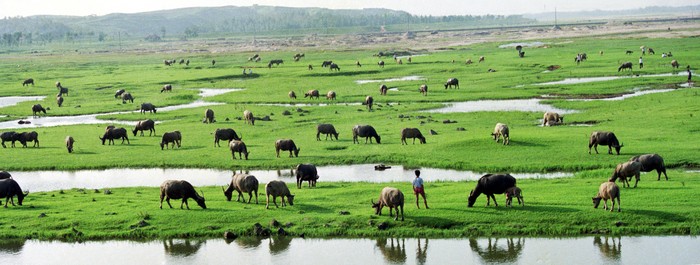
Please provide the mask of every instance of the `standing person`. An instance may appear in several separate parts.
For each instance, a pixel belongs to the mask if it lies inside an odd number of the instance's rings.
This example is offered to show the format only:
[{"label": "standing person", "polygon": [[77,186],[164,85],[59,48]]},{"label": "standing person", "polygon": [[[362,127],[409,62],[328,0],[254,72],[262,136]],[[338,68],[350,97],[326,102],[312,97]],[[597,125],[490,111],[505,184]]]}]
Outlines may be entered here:
[{"label": "standing person", "polygon": [[690,68],[689,64],[686,69],[687,69],[688,76],[687,81],[689,83],[691,83],[692,74]]},{"label": "standing person", "polygon": [[641,56],[639,59],[639,68],[642,69],[643,67],[643,60]]},{"label": "standing person", "polygon": [[415,170],[414,172],[416,177],[413,181],[413,187],[414,193],[416,197],[416,204],[417,208],[421,208],[419,206],[419,196],[420,194],[423,198],[425,206],[426,209],[430,209],[429,208],[427,204],[426,196],[424,191],[424,187],[423,180],[420,176],[420,170]]}]

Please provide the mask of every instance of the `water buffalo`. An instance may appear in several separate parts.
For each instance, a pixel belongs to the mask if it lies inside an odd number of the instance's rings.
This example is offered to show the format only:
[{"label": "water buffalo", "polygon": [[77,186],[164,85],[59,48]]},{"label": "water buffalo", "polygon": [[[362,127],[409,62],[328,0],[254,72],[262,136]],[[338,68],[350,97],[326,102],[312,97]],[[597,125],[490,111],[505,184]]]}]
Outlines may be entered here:
[{"label": "water buffalo", "polygon": [[211,109],[206,109],[205,112],[205,116],[203,120],[203,123],[212,123],[216,122],[214,115],[214,111]]},{"label": "water buffalo", "polygon": [[329,70],[331,71],[335,69],[335,70],[340,71],[340,69],[338,65],[334,63],[331,63],[330,66]]},{"label": "water buffalo", "polygon": [[336,100],[336,92],[332,91],[329,91],[326,96],[327,100]]},{"label": "water buffalo", "polygon": [[356,62],[356,66],[358,67],[362,67],[362,66],[359,60],[357,61]]},{"label": "water buffalo", "polygon": [[615,149],[618,156],[620,154],[620,150],[623,146],[618,140],[614,133],[605,131],[595,131],[591,133],[589,143],[589,154],[591,154],[591,148],[592,146],[598,155],[597,145],[605,145],[609,146],[608,154],[612,154],[612,148],[616,148]]},{"label": "water buffalo", "polygon": [[384,68],[385,62],[380,60],[378,63],[378,65],[380,68]]},{"label": "water buffalo", "polygon": [[318,175],[316,166],[312,164],[299,164],[296,168],[296,177],[297,187],[300,189],[302,185],[301,185],[303,181],[308,181],[308,187],[316,187],[316,183],[319,177]]},{"label": "water buffalo", "polygon": [[626,62],[622,64],[621,64],[618,69],[618,73],[619,72],[622,70],[629,69],[631,72],[632,70],[632,63],[630,62]]},{"label": "water buffalo", "polygon": [[615,199],[617,199],[618,211],[619,212],[621,211],[620,206],[620,191],[618,186],[613,182],[603,182],[600,186],[598,192],[596,196],[592,198],[593,204],[594,204],[594,208],[598,208],[601,200],[604,200],[604,209],[607,210],[607,200],[610,199],[612,203],[610,209],[611,213],[614,209],[615,203]]},{"label": "water buffalo", "polygon": [[404,203],[404,194],[398,189],[390,187],[384,187],[381,192],[377,203],[374,203],[371,199],[372,206],[375,210],[375,214],[380,215],[383,207],[389,207],[390,211],[390,217],[393,217],[392,209],[396,209],[396,216],[393,220],[398,220],[399,208],[401,212],[401,221],[404,221],[404,209],[403,211]]},{"label": "water buffalo", "polygon": [[24,85],[28,86],[30,83],[33,87],[34,85],[34,79],[30,78],[25,80],[24,80],[22,84],[22,86],[26,86]]},{"label": "water buffalo", "polygon": [[328,136],[331,135],[331,139],[332,141],[334,136],[337,141],[339,133],[337,132],[332,124],[318,124],[317,127],[317,141],[320,141],[320,134],[325,134],[326,136],[326,140],[328,140]]},{"label": "water buffalo", "polygon": [[234,190],[238,192],[237,202],[243,197],[243,201],[245,202],[243,195],[243,193],[249,193],[249,201],[246,203],[250,203],[252,199],[253,193],[255,193],[256,200],[256,204],[258,204],[258,188],[259,184],[257,179],[255,176],[248,174],[234,174],[230,183],[227,189],[223,190],[228,202],[231,201],[233,192]]},{"label": "water buffalo", "polygon": [[21,206],[25,197],[28,196],[29,192],[22,192],[22,191],[19,185],[15,180],[11,178],[5,179],[0,179],[0,199],[4,198],[6,199],[4,208],[8,208],[8,202],[15,206],[13,198],[15,196],[17,196],[17,200],[19,205]]},{"label": "water buffalo", "polygon": [[65,142],[68,152],[71,153],[73,152],[74,143],[75,141],[73,137],[69,136],[67,136],[65,140]]},{"label": "water buffalo", "polygon": [[295,144],[293,140],[289,139],[280,139],[276,140],[275,145],[276,153],[277,157],[280,157],[279,152],[280,154],[280,150],[285,151],[289,151],[290,154],[289,157],[293,157],[292,154],[293,152],[294,156],[294,157],[298,157],[298,154],[300,150]]},{"label": "water buffalo", "polygon": [[483,192],[487,197],[487,207],[490,203],[490,200],[493,199],[496,206],[498,206],[497,202],[495,198],[494,194],[502,194],[506,192],[509,188],[516,186],[516,179],[509,174],[486,174],[479,179],[475,188],[476,189],[471,190],[470,194],[468,198],[468,207],[473,207],[476,200]]},{"label": "water buffalo", "polygon": [[677,69],[679,68],[679,64],[677,60],[672,60],[671,63],[672,68],[676,68]]},{"label": "water buffalo", "polygon": [[277,196],[281,197],[282,206],[286,208],[285,199],[286,197],[289,205],[293,206],[294,195],[291,194],[285,182],[277,180],[272,180],[266,184],[265,188],[267,200],[266,201],[266,209],[270,208],[269,207],[270,196],[272,196],[274,205],[278,208],[276,201]]},{"label": "water buffalo", "polygon": [[646,154],[632,157],[629,161],[636,161],[641,163],[641,172],[649,172],[656,169],[658,176],[656,181],[660,180],[661,173],[663,173],[667,181],[668,179],[667,175],[666,170],[663,158],[657,154]]},{"label": "water buffalo", "polygon": [[243,114],[244,116],[245,124],[249,124],[254,125],[255,117],[254,117],[252,112],[248,110],[245,110]]},{"label": "water buffalo", "polygon": [[167,132],[163,134],[162,139],[160,145],[162,150],[168,147],[168,144],[172,143],[173,150],[176,144],[179,149],[181,146],[181,139],[182,137],[180,132],[178,131],[174,131],[170,132]]},{"label": "water buffalo", "polygon": [[381,95],[386,95],[388,91],[388,87],[384,84],[381,84],[379,88],[380,94]]},{"label": "water buffalo", "polygon": [[142,103],[140,112],[143,114],[146,112],[150,112],[155,114],[157,112],[156,108],[153,104],[149,103]]},{"label": "water buffalo", "polygon": [[46,109],[41,106],[41,104],[36,104],[32,106],[33,116],[37,116],[37,113],[44,112],[42,113],[46,114]]},{"label": "water buffalo", "polygon": [[201,208],[206,209],[205,199],[197,193],[193,186],[188,182],[184,180],[166,180],[161,184],[160,189],[160,209],[162,209],[163,198],[171,208],[173,208],[170,203],[170,199],[182,199],[181,210],[183,203],[189,211],[189,206],[186,200],[190,198],[194,199]]},{"label": "water buffalo", "polygon": [[459,89],[459,83],[458,79],[454,78],[451,78],[447,80],[447,81],[444,85],[445,89],[452,88],[453,86],[458,89]]},{"label": "water buffalo", "polygon": [[352,128],[353,137],[353,143],[359,143],[358,137],[364,137],[366,140],[366,144],[367,142],[368,138],[370,143],[372,143],[372,141],[371,137],[374,137],[377,143],[380,144],[381,142],[380,143],[381,138],[373,127],[369,125],[357,125]]},{"label": "water buffalo", "polygon": [[425,96],[427,96],[428,90],[428,86],[426,84],[422,84],[424,85],[421,85],[419,89],[420,93],[424,95]]},{"label": "water buffalo", "polygon": [[[123,92],[125,93],[121,94],[122,102],[124,104],[128,101],[130,101],[132,104],[134,101],[134,97],[128,92]],[[144,112],[143,108],[142,110],[142,114]],[[155,109],[154,107],[154,111],[155,113]]]},{"label": "water buffalo", "polygon": [[216,146],[220,147],[219,141],[222,140],[226,140],[230,142],[233,140],[241,140],[242,138],[238,136],[238,134],[231,128],[227,128],[225,129],[217,128],[214,134],[215,136],[214,144],[215,148]]},{"label": "water buffalo", "polygon": [[331,61],[323,61],[321,66],[324,67],[330,66],[333,62]]},{"label": "water buffalo", "polygon": [[27,142],[34,142],[33,147],[38,147],[39,145],[38,134],[35,130],[31,132],[23,132],[18,134],[17,138],[23,146],[23,147],[27,147]]},{"label": "water buffalo", "polygon": [[373,97],[371,96],[367,96],[364,101],[363,104],[364,105],[366,105],[369,111],[370,110],[371,112],[372,108],[373,102]]},{"label": "water buffalo", "polygon": [[418,138],[421,144],[425,144],[426,140],[418,128],[405,128],[401,130],[401,139],[402,145],[406,144],[407,146],[406,138],[413,138],[413,144],[415,144],[415,139]]},{"label": "water buffalo", "polygon": [[163,86],[160,92],[162,93],[165,92],[171,92],[172,90],[172,86],[171,84],[167,84]]},{"label": "water buffalo", "polygon": [[9,131],[11,132],[4,132],[1,134],[0,135],[0,139],[2,140],[2,144],[3,148],[6,148],[5,142],[12,142],[11,147],[15,147],[15,142],[19,140],[19,134],[13,131]]},{"label": "water buffalo", "polygon": [[68,89],[67,87],[63,87],[60,82],[56,82],[56,87],[58,88],[59,92],[59,94],[68,94]]},{"label": "water buffalo", "polygon": [[295,99],[297,98],[295,93],[294,91],[290,91],[288,94],[289,98],[291,99]]},{"label": "water buffalo", "polygon": [[155,127],[155,123],[152,119],[148,119],[146,120],[138,121],[135,127],[132,131],[134,136],[136,136],[138,131],[141,131],[141,136],[144,136],[144,131],[147,130],[149,131],[149,136],[151,136],[156,133]]},{"label": "water buffalo", "polygon": [[117,139],[122,139],[122,145],[126,139],[128,144],[130,144],[130,142],[128,138],[127,130],[124,128],[119,127],[121,128],[107,128],[103,136],[103,137],[98,138],[102,141],[102,145],[104,145],[106,140],[108,140],[108,145],[114,144],[114,140]]},{"label": "water buffalo", "polygon": [[485,58],[484,56],[480,56],[478,61],[479,63],[484,62]]},{"label": "water buffalo", "polygon": [[231,151],[232,155],[232,157],[235,161],[235,153],[238,152],[239,154],[239,159],[242,159],[242,155],[245,155],[245,160],[248,160],[248,157],[249,153],[245,144],[245,143],[239,140],[234,140],[229,142],[229,147]]},{"label": "water buffalo", "polygon": [[56,99],[58,107],[62,107],[63,101],[64,103],[64,99],[62,95],[62,94],[58,94]]},{"label": "water buffalo", "polygon": [[633,175],[636,179],[634,187],[636,188],[637,184],[640,179],[640,173],[642,165],[636,161],[627,161],[629,162],[622,163],[617,165],[614,172],[609,180],[611,182],[613,182],[620,178],[622,182],[624,188],[625,182],[627,187],[629,187],[629,180],[630,182]]},{"label": "water buffalo", "polygon": [[12,178],[11,174],[9,172],[5,171],[0,171],[0,179],[7,179]]},{"label": "water buffalo", "polygon": [[496,142],[498,143],[500,137],[503,137],[503,144],[505,145],[509,144],[510,139],[509,136],[509,129],[507,125],[502,123],[497,123],[492,133],[491,134]]},{"label": "water buffalo", "polygon": [[304,94],[306,96],[304,96],[305,98],[310,97],[312,99],[314,98],[319,99],[319,95],[320,95],[318,90],[310,90]]},{"label": "water buffalo", "polygon": [[545,112],[543,118],[543,126],[550,126],[562,124],[564,119],[563,115],[553,112]]},{"label": "water buffalo", "polygon": [[120,97],[121,97],[121,96],[125,91],[125,89],[120,89],[116,91],[114,97],[116,99]]}]

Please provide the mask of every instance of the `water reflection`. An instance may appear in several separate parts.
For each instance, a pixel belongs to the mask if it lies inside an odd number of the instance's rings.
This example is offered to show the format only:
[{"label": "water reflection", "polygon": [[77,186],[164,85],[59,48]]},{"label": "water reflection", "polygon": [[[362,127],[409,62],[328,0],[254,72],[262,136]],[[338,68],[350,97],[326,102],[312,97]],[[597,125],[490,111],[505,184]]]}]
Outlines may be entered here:
[{"label": "water reflection", "polygon": [[469,245],[472,251],[477,254],[487,263],[513,263],[517,261],[524,247],[524,239],[520,238],[516,240],[512,238],[505,239],[505,245],[498,245],[499,240],[498,238],[494,239],[489,238],[487,241],[487,246],[483,248],[479,247],[479,242],[475,239],[471,238],[469,241]]},{"label": "water reflection", "polygon": [[271,254],[274,255],[281,254],[285,252],[289,247],[293,239],[294,238],[284,236],[281,236],[277,237],[270,237],[268,240],[268,247]]},{"label": "water reflection", "polygon": [[576,113],[576,110],[560,109],[553,106],[541,103],[541,99],[517,99],[513,100],[484,100],[448,103],[444,103],[445,107],[425,111],[423,112],[438,113],[451,113],[474,112],[478,112],[487,111],[491,112],[498,111],[513,111],[536,112],[556,112],[562,114]]},{"label": "water reflection", "polygon": [[547,85],[555,85],[578,84],[596,82],[607,81],[626,78],[632,78],[655,77],[682,76],[685,76],[685,72],[678,72],[676,73],[653,74],[645,75],[630,75],[612,76],[594,77],[572,78],[567,78],[563,80],[533,84],[534,85],[542,86]]},{"label": "water reflection", "polygon": [[416,263],[422,265],[426,263],[427,254],[428,248],[428,238],[424,239],[424,245],[421,245],[421,240],[419,237],[417,240],[416,259]]},{"label": "water reflection", "polygon": [[13,255],[17,254],[21,252],[26,240],[0,240],[0,256],[9,254]]},{"label": "water reflection", "polygon": [[21,102],[30,101],[40,101],[44,100],[47,96],[11,96],[7,97],[0,97],[0,108],[11,106],[15,105]]},{"label": "water reflection", "polygon": [[176,239],[169,239],[167,240],[163,240],[163,246],[166,254],[175,257],[185,257],[193,255],[197,253],[205,242],[200,240]]},{"label": "water reflection", "polygon": [[406,251],[406,246],[405,239],[396,239],[392,238],[388,239],[386,238],[376,239],[376,245],[384,257],[387,262],[395,264],[401,264],[405,263],[407,258]]},{"label": "water reflection", "polygon": [[239,246],[244,249],[254,249],[259,247],[262,243],[263,238],[259,237],[242,237],[237,239],[233,241]]},{"label": "water reflection", "polygon": [[611,237],[605,236],[603,241],[600,236],[595,236],[593,242],[594,246],[598,247],[603,257],[610,261],[619,261],[621,257],[621,237]]}]

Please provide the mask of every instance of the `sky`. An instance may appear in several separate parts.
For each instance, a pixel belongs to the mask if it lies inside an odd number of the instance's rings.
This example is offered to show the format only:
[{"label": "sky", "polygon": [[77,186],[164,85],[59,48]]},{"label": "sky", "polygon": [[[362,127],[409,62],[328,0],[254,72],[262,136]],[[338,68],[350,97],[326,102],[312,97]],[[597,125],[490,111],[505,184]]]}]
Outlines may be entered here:
[{"label": "sky", "polygon": [[488,14],[499,15],[550,12],[556,7],[557,11],[575,11],[632,9],[654,6],[675,6],[698,5],[700,1],[696,0],[550,0],[250,0],[246,1],[238,0],[0,0],[0,18],[8,17],[40,15],[75,15],[79,16],[96,15],[104,15],[112,13],[132,13],[198,6],[214,7],[219,6],[250,6],[256,4],[261,5],[299,7],[319,7],[337,9],[384,8],[406,11],[415,15],[483,15]]}]

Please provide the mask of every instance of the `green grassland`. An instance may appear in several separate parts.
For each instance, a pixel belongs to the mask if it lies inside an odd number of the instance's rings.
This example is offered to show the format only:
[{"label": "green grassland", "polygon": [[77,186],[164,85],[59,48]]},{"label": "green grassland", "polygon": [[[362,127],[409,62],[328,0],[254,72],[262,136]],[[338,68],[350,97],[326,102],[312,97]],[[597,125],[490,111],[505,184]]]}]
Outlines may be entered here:
[{"label": "green grassland", "polygon": [[[514,48],[497,48],[512,41],[449,47],[437,51],[413,50],[413,62],[397,65],[391,57],[374,58],[375,48],[360,48],[352,50],[299,48],[261,53],[263,63],[246,62],[255,51],[235,53],[97,53],[87,49],[64,53],[18,51],[0,55],[0,94],[4,96],[48,96],[41,104],[49,108],[48,117],[137,110],[141,102],[150,102],[159,107],[185,104],[199,99],[197,88],[244,88],[204,100],[226,104],[150,114],[133,113],[101,115],[102,119],[135,121],[150,118],[158,122],[156,137],[129,135],[130,144],[102,145],[98,138],[106,125],[78,125],[16,130],[39,132],[40,148],[8,148],[1,150],[2,170],[69,170],[99,168],[180,167],[235,169],[270,169],[289,168],[303,162],[319,165],[377,163],[495,172],[578,172],[572,179],[517,181],[527,195],[525,209],[484,208],[481,197],[474,208],[466,210],[466,198],[474,183],[429,183],[428,192],[433,208],[426,212],[407,204],[407,221],[392,223],[391,230],[380,232],[368,225],[372,215],[368,203],[384,185],[395,185],[408,193],[411,184],[321,183],[318,189],[295,190],[299,204],[285,209],[264,211],[261,206],[225,202],[216,187],[203,187],[211,209],[204,211],[157,210],[157,188],[113,189],[114,194],[71,191],[32,193],[24,206],[7,208],[0,226],[0,237],[69,238],[73,227],[89,238],[122,238],[195,236],[215,236],[227,229],[241,233],[255,222],[266,224],[271,219],[294,223],[292,233],[316,236],[369,236],[382,235],[450,237],[468,235],[578,235],[602,230],[619,234],[698,234],[698,205],[690,199],[697,191],[697,173],[684,172],[684,168],[700,165],[700,144],[694,136],[700,131],[700,106],[697,88],[682,88],[686,75],[647,77],[643,75],[671,73],[670,59],[677,59],[682,66],[698,64],[700,43],[678,38],[619,39],[609,36],[592,38],[545,39],[546,47],[525,47],[526,58],[518,58]],[[659,88],[679,88],[671,92],[651,94],[618,101],[569,101],[565,99],[546,99],[547,104],[578,112],[566,115],[565,123],[596,121],[592,126],[539,127],[542,112],[424,113],[442,103],[486,99],[525,99],[549,95],[580,98]],[[653,182],[650,174],[644,175],[638,189],[623,189],[623,213],[613,214],[591,209],[590,199],[617,164],[643,153],[658,153],[664,157],[667,167],[673,168],[670,181]],[[213,147],[213,133],[216,128],[234,128],[247,144],[251,160],[232,160],[227,147]],[[624,145],[621,155],[607,155],[607,147],[599,147],[600,154],[588,155],[588,137],[593,130],[613,131]],[[541,86],[534,84],[574,77],[627,76],[631,73],[617,73],[618,64],[633,61],[636,77],[582,84]],[[352,144],[351,129],[356,124],[372,124],[382,137],[382,144]],[[291,137],[302,150],[297,158],[275,157],[274,140]],[[0,109],[0,122],[31,116],[31,101]],[[401,146],[400,129],[417,126],[427,138],[427,144]],[[160,151],[159,142],[163,132],[181,130],[183,148]],[[340,133],[340,141],[315,141],[316,124],[332,123]],[[497,121],[510,126],[511,142],[509,146],[497,145],[489,135]],[[303,98],[303,91],[318,89],[323,96],[329,89],[338,93],[337,101]],[[70,89],[62,108],[55,106],[56,80]],[[379,80],[418,75],[425,80],[357,84],[355,80]],[[270,116],[271,121],[258,120],[253,127],[239,119],[246,108],[259,117]],[[641,44],[654,48],[658,54],[645,56],[644,70],[636,65]],[[124,104],[113,97],[116,89],[125,89],[135,96],[135,103]],[[67,154],[63,140],[69,134],[77,140],[74,154]],[[214,109],[218,123],[201,123],[205,108]],[[191,65],[163,66],[163,59],[190,59]],[[336,73],[319,66],[323,60],[334,60],[342,70]],[[376,106],[372,112],[358,104],[368,95],[374,96]],[[459,78],[461,89],[444,89],[442,85],[450,77]],[[327,103],[332,106],[275,106],[268,103]],[[380,83],[399,89],[381,97],[378,90]],[[588,60],[577,66],[573,59],[578,52],[588,52]],[[149,227],[129,229],[147,214]],[[282,58],[286,63],[267,69],[267,60]],[[37,81],[34,87],[21,87],[22,80],[32,77]],[[428,97],[417,93],[421,83],[429,86]],[[173,83],[172,93],[160,93],[161,86]],[[484,63],[464,64],[467,59],[477,60],[480,55],[486,58]],[[290,59],[298,51],[306,54],[298,63]],[[672,51],[674,58],[661,58],[661,52]],[[242,76],[242,69],[253,69],[253,76]],[[287,98],[288,91],[296,91],[298,100]],[[412,50],[408,47],[386,47],[386,50]],[[338,216],[340,209],[352,212],[349,216]],[[375,65],[381,59],[387,62],[385,69]],[[545,72],[550,65],[561,66],[555,71]],[[48,218],[35,218],[45,212]]]}]

